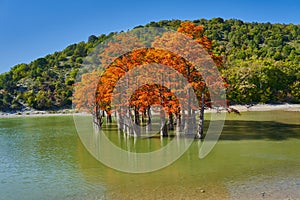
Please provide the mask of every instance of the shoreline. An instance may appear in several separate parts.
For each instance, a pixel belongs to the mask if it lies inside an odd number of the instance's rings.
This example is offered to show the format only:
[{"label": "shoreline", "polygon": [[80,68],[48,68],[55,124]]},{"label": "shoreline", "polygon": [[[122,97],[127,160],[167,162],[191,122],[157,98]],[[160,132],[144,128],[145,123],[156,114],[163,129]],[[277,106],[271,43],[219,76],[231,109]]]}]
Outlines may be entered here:
[{"label": "shoreline", "polygon": [[68,109],[63,109],[65,110],[53,111],[38,111],[34,110],[26,111],[19,111],[15,113],[10,113],[0,112],[0,119],[3,118],[11,118],[28,117],[42,117],[59,116],[71,116],[75,114],[80,114],[82,113],[78,113],[76,110]]},{"label": "shoreline", "polygon": [[[229,107],[236,109],[240,112],[245,112],[268,111],[272,111],[277,110],[295,112],[300,112],[300,104],[291,104],[285,103],[287,104],[265,104],[245,105],[232,105]],[[21,111],[14,113],[10,113],[0,112],[0,119],[3,118],[8,118],[27,117],[39,117],[60,116],[71,116],[75,114],[82,115],[89,115],[86,113],[81,113],[75,110],[71,109],[63,109],[65,110],[53,111],[25,111],[21,112]],[[209,113],[213,110],[209,109],[205,111]]]},{"label": "shoreline", "polygon": [[239,112],[256,111],[269,111],[276,110],[289,111],[300,112],[300,104],[290,104],[287,103],[283,104],[263,104],[247,105],[231,105],[230,107],[237,109]]}]

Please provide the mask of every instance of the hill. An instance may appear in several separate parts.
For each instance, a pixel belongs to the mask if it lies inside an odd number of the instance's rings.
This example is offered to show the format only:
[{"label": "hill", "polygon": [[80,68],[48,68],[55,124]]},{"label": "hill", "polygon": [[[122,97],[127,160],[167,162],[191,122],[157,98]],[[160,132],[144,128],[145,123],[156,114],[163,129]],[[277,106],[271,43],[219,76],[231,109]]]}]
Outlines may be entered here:
[{"label": "hill", "polygon": [[[221,18],[214,18],[210,20],[203,19],[195,20],[193,22],[204,26],[206,36],[213,41],[213,49],[216,54],[223,56],[224,62],[224,68],[222,73],[228,80],[230,84],[227,95],[229,100],[233,103],[280,103],[284,102],[295,103],[300,103],[300,26],[292,24],[250,23],[234,19],[224,20]],[[0,75],[0,110],[5,111],[19,110],[29,107],[40,110],[70,108],[72,103],[72,92],[76,74],[84,59],[95,46],[116,34],[117,33],[111,33],[107,35],[103,34],[99,36],[91,35],[86,42],[82,42],[70,45],[63,50],[35,60],[27,64],[23,63],[12,67],[10,71]],[[144,27],[166,27],[176,30],[182,21],[178,20],[164,20],[157,22],[151,22]]]}]

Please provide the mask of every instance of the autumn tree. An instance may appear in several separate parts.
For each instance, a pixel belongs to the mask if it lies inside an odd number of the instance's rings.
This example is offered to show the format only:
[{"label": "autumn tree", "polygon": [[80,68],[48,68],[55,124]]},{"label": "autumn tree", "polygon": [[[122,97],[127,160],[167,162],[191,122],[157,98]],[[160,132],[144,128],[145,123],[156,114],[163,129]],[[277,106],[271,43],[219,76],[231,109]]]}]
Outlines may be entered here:
[{"label": "autumn tree", "polygon": [[[210,87],[215,89],[212,91],[220,91],[217,89],[225,86],[223,80],[218,79],[218,69],[222,67],[222,58],[214,54],[212,50],[212,43],[204,34],[204,30],[202,26],[198,26],[188,21],[181,24],[177,31],[185,35],[175,34],[170,32],[165,34],[154,42],[153,46],[157,48],[162,48],[181,55],[188,60],[192,60],[193,63],[185,62],[180,71],[185,75],[191,85],[192,85],[198,100],[199,105],[201,105],[197,137],[203,137],[204,112],[204,106],[211,106],[211,101],[207,86],[209,84]],[[188,98],[187,119],[194,118],[190,100]],[[183,47],[178,50],[178,46]],[[195,66],[199,64],[199,63],[203,66]],[[205,64],[209,67],[204,68]],[[200,48],[196,45],[198,44],[201,46]],[[191,123],[188,119],[187,123]],[[191,92],[189,88],[188,93]],[[219,96],[216,93],[215,96]],[[218,68],[213,68],[216,66]],[[186,36],[189,38],[188,40]]]},{"label": "autumn tree", "polygon": [[[168,32],[164,33],[161,37],[157,37],[152,43],[152,47],[145,48],[139,40],[133,37],[126,38],[121,35],[114,40],[107,43],[106,46],[99,56],[102,61],[103,72],[100,77],[98,75],[88,74],[93,76],[89,79],[84,76],[77,87],[83,87],[78,90],[78,95],[83,94],[88,95],[87,91],[94,90],[94,100],[88,100],[84,102],[77,101],[79,108],[85,104],[91,107],[90,112],[98,118],[97,122],[101,127],[102,121],[102,115],[97,114],[104,110],[109,117],[113,111],[119,113],[119,125],[123,130],[128,129],[128,124],[121,122],[127,118],[133,116],[133,122],[136,126],[141,124],[140,116],[147,119],[151,123],[151,106],[159,104],[168,115],[168,125],[162,124],[162,135],[167,135],[167,129],[174,130],[174,117],[176,117],[176,122],[179,129],[183,123],[185,132],[191,134],[190,127],[195,126],[197,106],[201,104],[198,137],[203,136],[203,122],[204,106],[211,106],[211,95],[208,91],[207,86],[218,88],[224,86],[223,80],[220,82],[214,80],[218,74],[214,74],[212,70],[206,67],[213,65],[219,67],[223,66],[221,57],[215,55],[212,51],[212,42],[204,35],[203,26],[197,26],[190,22],[183,22],[179,28],[177,33]],[[205,70],[200,71],[196,63],[202,63],[206,68]],[[136,135],[140,135],[138,130],[129,130]],[[152,63],[160,64],[162,67],[156,68]],[[196,100],[191,98],[195,94]],[[185,79],[179,78],[178,74]],[[128,100],[123,102],[122,98]],[[143,69],[147,66],[148,70]],[[186,80],[187,85],[183,84]],[[153,67],[155,72],[151,71]],[[170,67],[173,71],[168,70]],[[92,82],[92,86],[88,86]],[[98,78],[98,81],[93,80]]]},{"label": "autumn tree", "polygon": [[100,106],[98,102],[96,102],[95,93],[100,75],[98,71],[91,71],[93,72],[83,74],[81,77],[81,81],[77,83],[74,87],[75,91],[73,97],[73,102],[75,106],[79,111],[90,113],[92,114],[94,124],[98,126],[99,127],[101,127],[103,123],[103,114],[99,108]]}]

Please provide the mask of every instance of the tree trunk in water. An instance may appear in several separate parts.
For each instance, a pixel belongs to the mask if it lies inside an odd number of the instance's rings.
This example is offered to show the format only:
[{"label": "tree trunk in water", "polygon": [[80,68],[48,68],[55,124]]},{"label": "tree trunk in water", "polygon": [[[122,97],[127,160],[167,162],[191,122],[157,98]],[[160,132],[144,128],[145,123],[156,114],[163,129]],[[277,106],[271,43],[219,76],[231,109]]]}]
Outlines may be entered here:
[{"label": "tree trunk in water", "polygon": [[[188,100],[187,111],[187,119],[186,117],[185,122],[184,126],[185,125],[184,129],[184,133],[189,135],[194,133],[191,133],[192,127],[191,128],[192,123],[191,108],[191,100],[190,98],[186,99]],[[187,96],[190,97],[191,91],[190,87],[189,89],[188,87],[188,92]]]},{"label": "tree trunk in water", "polygon": [[181,120],[181,126],[180,127],[181,131],[184,130],[185,122],[186,118],[185,120],[186,116],[184,112],[185,111],[182,111]]},{"label": "tree trunk in water", "polygon": [[162,128],[161,132],[161,136],[165,137],[168,136],[168,127],[166,123],[165,123]]},{"label": "tree trunk in water", "polygon": [[140,125],[140,118],[138,110],[135,108],[134,109],[134,117],[135,123],[136,125]]},{"label": "tree trunk in water", "polygon": [[121,111],[120,109],[119,112],[116,112],[117,116],[117,119],[118,129],[123,130],[123,125],[124,123],[122,114],[121,113],[120,115]]},{"label": "tree trunk in water", "polygon": [[134,125],[132,126],[134,133],[135,136],[140,136],[140,125],[139,127],[140,123],[140,117],[139,112],[137,108],[134,108],[134,124],[138,126],[134,126]]},{"label": "tree trunk in water", "polygon": [[150,106],[149,106],[146,111],[148,113],[146,113],[148,118],[147,121],[147,127],[146,128],[148,132],[152,130],[151,117],[151,110]]},{"label": "tree trunk in water", "polygon": [[169,113],[169,117],[168,128],[170,130],[174,130],[174,123],[173,114],[171,113]]},{"label": "tree trunk in water", "polygon": [[165,111],[161,110],[160,117],[161,121],[160,119],[161,129],[160,133],[161,131],[160,135],[163,136],[168,136],[168,128],[166,123],[165,122],[165,117],[164,112]]},{"label": "tree trunk in water", "polygon": [[148,118],[148,122],[146,123],[150,124],[151,122],[151,110],[150,105],[147,110]]},{"label": "tree trunk in water", "polygon": [[145,109],[142,114],[142,123],[146,123],[146,120],[147,110]]},{"label": "tree trunk in water", "polygon": [[126,136],[130,136],[131,134],[131,128],[130,123],[131,125],[131,120],[130,115],[131,117],[130,110],[126,109],[125,117],[123,119],[124,124],[123,122],[124,132],[128,135]]},{"label": "tree trunk in water", "polygon": [[176,132],[181,132],[182,130],[182,129],[181,122],[182,124],[181,119],[181,115],[179,114],[177,115],[176,116]]},{"label": "tree trunk in water", "polygon": [[112,118],[111,113],[107,113],[107,123],[112,123]]},{"label": "tree trunk in water", "polygon": [[196,129],[197,124],[196,119],[196,115],[195,110],[192,110],[191,115],[191,121],[193,129],[193,130]]},{"label": "tree trunk in water", "polygon": [[[191,97],[190,99],[191,95],[191,89],[192,88],[188,87],[187,92],[187,116],[185,116],[185,110],[183,110],[183,115],[185,119],[184,124],[184,134],[188,134],[188,135],[192,134],[191,131]],[[190,76],[190,67],[188,67],[187,70],[187,78],[191,77]]]},{"label": "tree trunk in water", "polygon": [[93,118],[93,122],[95,126],[97,129],[101,129],[103,122],[103,116],[102,112],[104,112],[99,108],[101,107],[97,104],[96,103],[95,111],[91,111]]},{"label": "tree trunk in water", "polygon": [[199,117],[198,131],[196,137],[196,138],[201,139],[203,138],[204,121],[204,91],[203,89],[202,96],[202,101]]}]

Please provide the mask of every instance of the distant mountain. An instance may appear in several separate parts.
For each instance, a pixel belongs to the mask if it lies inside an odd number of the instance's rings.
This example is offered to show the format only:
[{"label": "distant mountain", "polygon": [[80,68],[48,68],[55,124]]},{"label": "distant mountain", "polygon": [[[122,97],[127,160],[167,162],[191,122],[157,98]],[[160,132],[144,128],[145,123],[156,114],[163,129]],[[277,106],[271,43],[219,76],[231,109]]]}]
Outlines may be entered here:
[{"label": "distant mountain", "polygon": [[[228,90],[227,96],[232,103],[273,103],[286,102],[299,103],[300,99],[300,26],[292,24],[249,23],[234,19],[224,20],[221,18],[214,18],[210,20],[203,19],[195,20],[193,22],[204,26],[206,36],[213,41],[213,49],[216,54],[224,56],[224,69],[222,73],[228,80],[231,85]],[[110,34],[97,36],[91,35],[88,39],[88,41],[70,45],[63,50],[35,60],[28,64],[23,63],[12,67],[10,71],[0,75],[0,110],[5,111],[21,110],[25,108],[31,108],[42,110],[70,108],[72,103],[72,92],[76,74],[84,59],[95,46],[116,34],[111,32]],[[176,30],[182,21],[180,20],[164,20],[157,22],[151,22],[144,27],[166,27]]]}]

